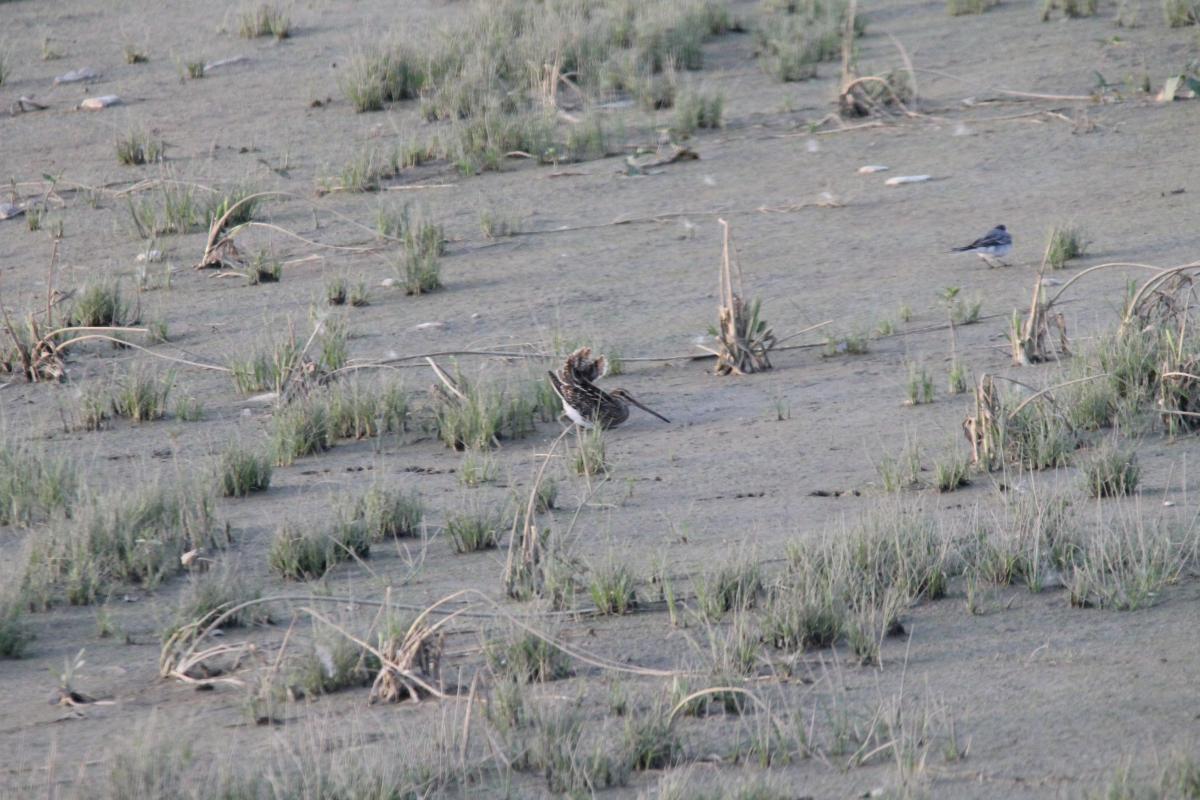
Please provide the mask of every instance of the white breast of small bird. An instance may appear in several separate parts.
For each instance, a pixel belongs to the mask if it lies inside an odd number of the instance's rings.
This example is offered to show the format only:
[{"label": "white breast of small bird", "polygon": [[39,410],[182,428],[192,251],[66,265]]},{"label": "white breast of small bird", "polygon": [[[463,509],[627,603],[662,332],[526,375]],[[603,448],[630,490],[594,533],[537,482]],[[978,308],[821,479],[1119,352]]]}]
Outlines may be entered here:
[{"label": "white breast of small bird", "polygon": [[563,405],[563,411],[574,423],[585,429],[589,429],[593,428],[593,423],[585,419],[576,409],[564,402]]}]

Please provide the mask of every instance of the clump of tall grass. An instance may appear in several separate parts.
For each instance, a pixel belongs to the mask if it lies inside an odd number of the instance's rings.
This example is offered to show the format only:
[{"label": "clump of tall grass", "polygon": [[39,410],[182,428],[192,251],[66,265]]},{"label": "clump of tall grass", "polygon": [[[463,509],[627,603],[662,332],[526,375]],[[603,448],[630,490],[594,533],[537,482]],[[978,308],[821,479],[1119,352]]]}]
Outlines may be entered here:
[{"label": "clump of tall grass", "polygon": [[945,595],[950,577],[962,570],[951,536],[916,506],[890,501],[862,516],[849,530],[829,531],[793,542],[787,550],[789,569],[769,598],[764,628],[771,642],[786,648],[815,647],[843,636],[863,663],[878,663],[879,641],[898,627],[900,612],[917,598],[937,599]]},{"label": "clump of tall grass", "polygon": [[445,251],[444,233],[441,226],[427,221],[419,221],[408,226],[403,233],[403,248],[401,258],[396,267],[401,282],[407,295],[419,295],[440,288],[441,284],[440,259]]},{"label": "clump of tall grass", "polygon": [[138,422],[150,421],[160,419],[166,415],[169,393],[174,383],[174,371],[168,371],[164,374],[134,366],[126,375],[118,378],[112,394],[111,406],[114,415]]},{"label": "clump of tall grass", "polygon": [[559,648],[543,637],[523,630],[514,630],[505,637],[492,640],[485,645],[484,652],[487,663],[493,674],[500,679],[510,679],[522,683],[547,682],[569,677],[572,673],[570,658]]},{"label": "clump of tall grass", "polygon": [[[1082,230],[1075,226],[1055,226],[1050,232],[1046,258],[1047,262],[1051,268],[1056,270],[1064,268],[1067,262],[1081,256],[1085,253],[1087,243]],[[1075,0],[1067,0],[1068,4]]]},{"label": "clump of tall grass", "polygon": [[298,458],[323,452],[332,446],[333,433],[327,407],[315,398],[304,398],[277,410],[272,419],[270,433],[270,441],[276,464],[280,466],[289,466]]},{"label": "clump of tall grass", "polygon": [[1160,598],[1162,590],[1179,579],[1191,557],[1195,557],[1197,542],[1195,531],[1180,530],[1136,513],[1132,517],[1120,519],[1115,523],[1103,522],[1078,542],[1069,563],[1064,569],[1063,579],[1072,605],[1082,607],[1093,606],[1116,610],[1134,610],[1154,605]]},{"label": "clump of tall grass", "polygon": [[588,592],[599,614],[610,614],[623,615],[637,607],[636,579],[632,570],[624,564],[618,562],[611,555],[604,563],[591,571]]},{"label": "clump of tall grass", "polygon": [[237,357],[229,363],[232,379],[238,391],[243,394],[248,394],[258,391],[281,391],[285,382],[300,366],[301,349],[293,335],[283,339],[260,346],[249,354]]},{"label": "clump of tall grass", "polygon": [[1200,24],[1200,5],[1192,0],[1163,0],[1163,12],[1164,20],[1168,26],[1174,28]]},{"label": "clump of tall grass", "polygon": [[1095,498],[1125,496],[1131,494],[1136,490],[1140,475],[1140,469],[1137,463],[1136,452],[1133,448],[1125,448],[1106,440],[1096,448],[1082,466],[1082,470],[1085,487],[1090,495]]},{"label": "clump of tall grass", "polygon": [[702,574],[693,581],[693,587],[696,597],[697,609],[704,620],[712,622],[718,620],[727,612],[744,610],[755,606],[764,587],[761,570],[757,563],[750,558],[744,557],[726,563]]},{"label": "clump of tall grass", "polygon": [[1097,0],[1045,0],[1042,9],[1041,18],[1043,22],[1050,20],[1054,10],[1061,9],[1066,18],[1080,18],[1093,16],[1097,13],[1098,5]]},{"label": "clump of tall grass", "polygon": [[974,521],[974,536],[964,543],[960,551],[968,571],[973,575],[987,582],[999,585],[1022,583],[1032,592],[1040,592],[1052,577],[1068,568],[1074,556],[1079,538],[1076,516],[1064,497],[1032,492],[1009,496],[1003,506],[990,517]]},{"label": "clump of tall grass", "polygon": [[419,494],[415,492],[406,493],[386,488],[380,485],[374,485],[361,495],[343,501],[339,510],[339,517],[342,525],[360,526],[362,535],[370,542],[382,542],[404,537],[417,537],[421,535],[424,507]]},{"label": "clump of tall grass", "polygon": [[445,524],[445,531],[455,551],[461,554],[496,548],[505,525],[505,512],[499,507],[487,507],[481,504],[475,504],[454,512],[447,513]]},{"label": "clump of tall grass", "polygon": [[341,439],[360,439],[380,436],[386,433],[400,433],[407,429],[409,413],[409,396],[402,383],[394,380],[386,380],[373,383],[356,377],[332,384],[320,398],[326,406],[330,430],[333,437]]},{"label": "clump of tall grass", "polygon": [[1040,470],[1068,465],[1077,444],[1077,436],[1059,410],[1050,404],[1034,401],[1014,413],[1008,413],[1005,408],[1006,421],[1001,430],[1001,444],[1012,463],[1028,469]]},{"label": "clump of tall grass", "polygon": [[150,134],[140,129],[134,129],[122,137],[118,138],[116,144],[116,154],[118,162],[123,165],[141,165],[162,161],[164,153],[164,146],[162,140],[153,138]]},{"label": "clump of tall grass", "polygon": [[34,605],[48,606],[61,598],[75,605],[90,604],[121,583],[152,587],[183,568],[179,556],[192,549],[225,544],[214,527],[211,493],[192,485],[167,487],[155,484],[93,499],[70,518],[55,524],[33,544],[25,577],[25,589]]},{"label": "clump of tall grass", "polygon": [[34,449],[28,446],[3,443],[0,447],[0,525],[16,525],[25,526],[44,521],[53,516],[70,514],[78,495],[78,468],[76,462],[69,458],[52,454],[40,448]]},{"label": "clump of tall grass", "polygon": [[[839,58],[842,48],[842,38],[848,12],[848,3],[843,0],[788,0],[769,4],[768,13],[762,16],[755,30],[757,53],[764,69],[781,81],[800,81],[815,77],[818,63]],[[865,33],[865,18],[860,13],[854,17],[852,34],[857,37]]]},{"label": "clump of tall grass", "polygon": [[287,14],[276,5],[263,3],[253,9],[241,12],[238,19],[238,33],[243,38],[252,39],[257,37],[272,36],[277,40],[288,38],[290,34],[290,20]]},{"label": "clump of tall grass", "polygon": [[908,377],[906,387],[906,404],[914,406],[933,402],[935,392],[933,378],[923,365],[919,365],[915,362],[910,362],[908,366]]},{"label": "clump of tall grass", "polygon": [[206,204],[201,200],[198,189],[193,185],[171,180],[169,171],[165,179],[155,188],[142,194],[127,196],[128,208],[132,221],[140,237],[144,239],[151,239],[171,234],[189,233],[206,229],[209,223]]},{"label": "clump of tall grass", "polygon": [[184,626],[195,625],[204,628],[221,618],[218,628],[232,628],[269,622],[270,616],[263,605],[251,605],[235,611],[236,606],[261,598],[261,590],[253,586],[248,578],[224,564],[207,572],[196,572],[189,575],[176,607],[172,622],[164,629],[162,637],[165,642]]},{"label": "clump of tall grass", "polygon": [[222,454],[218,472],[220,490],[225,497],[243,497],[252,493],[264,491],[269,488],[272,472],[271,460],[267,455],[245,449],[238,445],[233,445]]},{"label": "clump of tall grass", "polygon": [[687,135],[698,129],[715,129],[721,127],[723,118],[724,96],[719,93],[706,93],[695,90],[686,90],[678,95],[674,104],[675,111],[671,130],[678,135]]},{"label": "clump of tall grass", "polygon": [[276,529],[268,553],[268,563],[271,569],[282,577],[292,580],[317,580],[338,563],[355,558],[364,558],[369,555],[370,546],[365,527],[358,525],[336,525],[331,531],[314,526],[285,522]]},{"label": "clump of tall grass", "polygon": [[946,0],[946,5],[947,13],[952,16],[971,15],[976,15],[981,14],[990,8],[998,4],[998,0]]},{"label": "clump of tall grass", "polygon": [[536,404],[527,391],[514,390],[498,384],[469,381],[459,372],[453,379],[462,397],[440,390],[435,394],[434,423],[438,436],[446,446],[459,450],[471,449],[480,450],[495,446],[501,438],[516,439],[525,437],[533,432]]},{"label": "clump of tall grass", "polygon": [[87,327],[118,327],[131,325],[137,322],[140,314],[136,302],[131,303],[124,295],[118,281],[102,280],[87,285],[81,290],[71,307],[68,318],[72,326]]}]

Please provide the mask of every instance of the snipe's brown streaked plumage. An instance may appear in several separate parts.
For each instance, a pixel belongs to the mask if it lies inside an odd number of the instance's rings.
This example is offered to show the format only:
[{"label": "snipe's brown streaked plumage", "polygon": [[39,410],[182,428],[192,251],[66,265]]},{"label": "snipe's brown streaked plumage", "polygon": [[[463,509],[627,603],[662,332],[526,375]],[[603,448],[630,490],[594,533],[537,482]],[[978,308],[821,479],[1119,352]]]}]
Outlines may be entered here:
[{"label": "snipe's brown streaked plumage", "polygon": [[643,405],[623,389],[617,388],[607,393],[593,383],[607,373],[607,362],[603,354],[592,359],[590,347],[581,347],[569,356],[563,366],[556,371],[548,373],[552,386],[562,401],[564,413],[574,422],[584,428],[591,428],[598,424],[603,428],[616,427],[629,417],[629,406],[633,405],[666,422],[670,420]]}]

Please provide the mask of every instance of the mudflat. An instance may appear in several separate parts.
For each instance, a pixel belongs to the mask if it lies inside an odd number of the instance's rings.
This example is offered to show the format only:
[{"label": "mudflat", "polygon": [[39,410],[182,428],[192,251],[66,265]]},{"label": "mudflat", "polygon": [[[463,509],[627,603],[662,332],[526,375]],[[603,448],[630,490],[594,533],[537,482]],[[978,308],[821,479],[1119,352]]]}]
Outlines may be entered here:
[{"label": "mudflat", "polygon": [[[1187,98],[1197,27],[1169,27],[1158,4],[1056,8],[1006,2],[957,16],[940,3],[618,3],[310,2],[278,6],[1,1],[0,160],[17,216],[0,221],[1,362],[0,655],[0,719],[2,797],[503,797],[1197,797],[1200,663],[1195,413],[1200,412],[1190,275],[1200,237],[1194,227],[1196,101]],[[671,422],[633,410],[621,426],[591,434],[568,426],[545,376],[581,345],[609,358],[601,388],[621,387]],[[718,376],[715,339],[726,229],[742,286],[773,334],[767,371]],[[952,252],[1000,223],[1015,240],[1001,267]],[[402,56],[418,77],[359,113]],[[1083,251],[1056,265],[1047,244],[1056,228]],[[850,115],[837,97],[856,76],[869,105]],[[806,61],[804,42],[832,30],[836,48]],[[699,50],[673,43],[702,16]],[[79,103],[107,95],[120,101],[92,112]],[[1175,102],[1155,97],[1177,75]]]}]

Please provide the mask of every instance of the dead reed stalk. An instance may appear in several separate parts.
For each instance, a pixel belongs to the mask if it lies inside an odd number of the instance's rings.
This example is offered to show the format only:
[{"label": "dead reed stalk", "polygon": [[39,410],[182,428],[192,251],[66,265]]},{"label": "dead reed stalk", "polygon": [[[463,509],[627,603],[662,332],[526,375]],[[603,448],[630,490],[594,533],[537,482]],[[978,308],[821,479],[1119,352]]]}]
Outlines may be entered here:
[{"label": "dead reed stalk", "polygon": [[768,354],[777,341],[770,327],[760,316],[761,302],[757,299],[748,304],[743,300],[741,271],[734,255],[729,225],[724,219],[717,219],[723,228],[723,256],[720,274],[719,326],[714,332],[719,348],[711,351],[718,357],[717,373],[722,375],[735,374],[740,375],[772,369]]},{"label": "dead reed stalk", "polygon": [[[1048,245],[1035,281],[1029,312],[1023,323],[1015,310],[1010,330],[1010,340],[1014,365],[1032,365],[1070,354],[1065,319],[1061,312],[1054,312],[1053,307],[1058,295],[1049,300],[1043,300],[1043,278],[1048,263],[1049,249]],[[1056,348],[1051,338],[1051,325],[1058,332],[1058,344]]]}]

